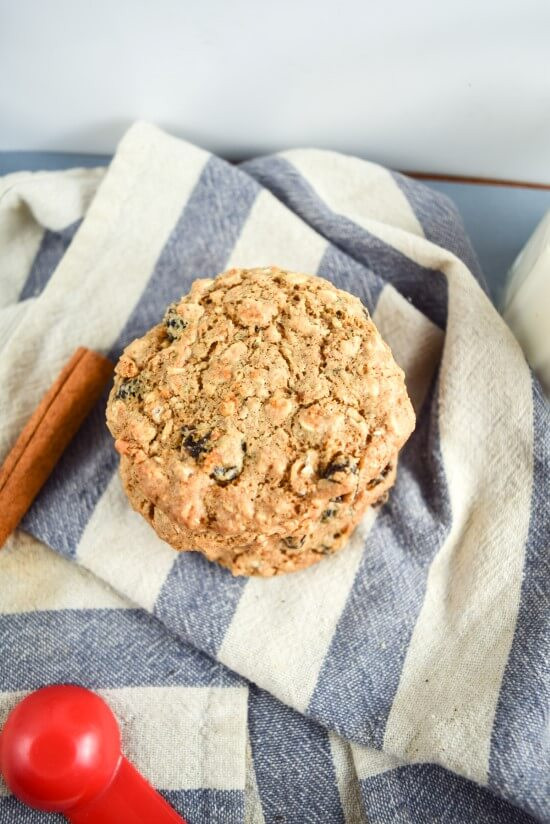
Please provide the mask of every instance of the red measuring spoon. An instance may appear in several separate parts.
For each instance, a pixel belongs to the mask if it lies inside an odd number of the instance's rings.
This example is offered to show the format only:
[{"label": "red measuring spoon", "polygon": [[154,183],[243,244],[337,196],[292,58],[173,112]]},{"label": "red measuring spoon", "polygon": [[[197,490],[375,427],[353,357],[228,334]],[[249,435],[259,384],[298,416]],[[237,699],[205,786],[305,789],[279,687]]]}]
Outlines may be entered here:
[{"label": "red measuring spoon", "polygon": [[73,824],[186,824],[173,809],[149,784],[121,753],[120,733],[116,719],[109,707],[98,695],[82,687],[64,685],[43,687],[24,698],[9,714],[0,737],[0,771],[12,793],[29,806],[47,811],[63,813]]}]

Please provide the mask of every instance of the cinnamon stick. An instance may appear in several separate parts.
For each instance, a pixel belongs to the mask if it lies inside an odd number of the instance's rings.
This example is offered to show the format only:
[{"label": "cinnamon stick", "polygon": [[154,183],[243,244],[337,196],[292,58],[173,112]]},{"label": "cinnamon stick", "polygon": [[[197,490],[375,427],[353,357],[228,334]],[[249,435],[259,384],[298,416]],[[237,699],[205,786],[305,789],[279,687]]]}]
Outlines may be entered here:
[{"label": "cinnamon stick", "polygon": [[111,362],[101,355],[82,347],[77,349],[33,413],[0,469],[0,548],[20,521],[52,471],[64,450],[99,397],[113,370]]}]

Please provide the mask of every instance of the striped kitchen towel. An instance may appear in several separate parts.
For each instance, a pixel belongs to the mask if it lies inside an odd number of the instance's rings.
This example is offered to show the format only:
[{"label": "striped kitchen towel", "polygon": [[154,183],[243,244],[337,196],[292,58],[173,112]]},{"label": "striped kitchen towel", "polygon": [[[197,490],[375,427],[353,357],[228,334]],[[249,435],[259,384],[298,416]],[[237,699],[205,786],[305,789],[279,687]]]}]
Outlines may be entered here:
[{"label": "striped kitchen towel", "polygon": [[[499,822],[550,821],[550,654],[548,550],[550,546],[550,410],[516,342],[488,299],[479,268],[453,204],[420,184],[358,159],[323,151],[294,150],[234,167],[145,123],[129,130],[108,169],[12,175],[0,182],[0,456],[4,455],[41,395],[78,344],[117,358],[123,346],[159,320],[166,305],[186,292],[195,277],[209,277],[230,266],[277,265],[320,274],[363,299],[403,369],[419,421],[400,461],[397,483],[386,506],[367,515],[344,552],[302,572],[270,580],[238,579],[196,554],[175,554],[129,507],[118,480],[116,454],[104,422],[105,396],[88,418],[24,521],[24,529],[42,543],[19,531],[0,556],[0,717],[23,692],[46,683],[72,680],[103,692],[121,720],[128,754],[193,824],[197,822]],[[0,821],[50,821],[56,816],[28,813],[0,787]]]}]

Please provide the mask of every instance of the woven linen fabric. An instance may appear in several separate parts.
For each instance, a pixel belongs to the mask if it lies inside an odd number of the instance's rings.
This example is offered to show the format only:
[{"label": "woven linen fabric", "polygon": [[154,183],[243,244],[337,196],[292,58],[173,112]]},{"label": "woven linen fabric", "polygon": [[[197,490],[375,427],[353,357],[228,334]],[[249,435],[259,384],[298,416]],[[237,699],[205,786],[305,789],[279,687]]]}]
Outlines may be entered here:
[{"label": "woven linen fabric", "polygon": [[[210,277],[228,267],[275,264],[324,276],[362,299],[406,374],[407,385],[417,413],[417,428],[403,451],[396,484],[385,507],[368,513],[343,552],[306,571],[269,580],[237,578],[195,553],[178,554],[162,542],[126,502],[117,473],[118,460],[104,422],[107,391],[70,445],[17,533],[0,553],[0,720],[23,693],[46,683],[77,682],[103,693],[121,721],[126,752],[190,823],[200,822],[502,822],[550,821],[549,659],[550,410],[513,336],[491,303],[456,209],[446,198],[405,177],[364,161],[325,151],[295,150],[234,166],[140,122],[128,131],[108,169],[11,175],[0,181],[0,457],[5,455],[39,399],[78,344],[117,358],[124,346],[159,320],[166,305],[186,292],[195,277]],[[51,814],[31,813],[0,787],[0,822],[54,821]]]}]

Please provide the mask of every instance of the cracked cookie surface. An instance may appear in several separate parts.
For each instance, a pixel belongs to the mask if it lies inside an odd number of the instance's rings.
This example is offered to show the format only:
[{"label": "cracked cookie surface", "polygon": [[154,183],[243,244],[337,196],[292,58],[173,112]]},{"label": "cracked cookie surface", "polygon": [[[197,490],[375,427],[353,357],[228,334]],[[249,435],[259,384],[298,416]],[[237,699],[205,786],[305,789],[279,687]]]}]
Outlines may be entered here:
[{"label": "cracked cookie surface", "polygon": [[397,453],[414,427],[414,416],[401,372],[361,302],[321,278],[268,267],[259,269],[232,269],[212,280],[196,280],[187,296],[169,307],[162,322],[126,348],[116,368],[115,383],[108,402],[107,420],[121,458],[121,476],[132,505],[147,518],[160,536],[178,549],[200,551],[239,574],[271,575],[305,567],[340,548],[368,506],[380,501],[394,481]]}]

